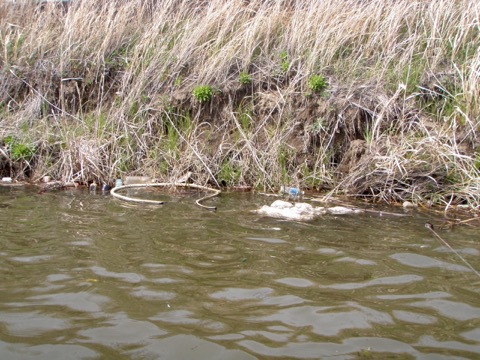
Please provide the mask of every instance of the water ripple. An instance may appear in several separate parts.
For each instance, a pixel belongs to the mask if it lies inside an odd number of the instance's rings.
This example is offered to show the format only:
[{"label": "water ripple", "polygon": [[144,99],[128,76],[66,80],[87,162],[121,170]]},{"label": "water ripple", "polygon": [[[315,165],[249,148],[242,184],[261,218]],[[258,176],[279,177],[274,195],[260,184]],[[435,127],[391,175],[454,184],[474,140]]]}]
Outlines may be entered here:
[{"label": "water ripple", "polygon": [[146,321],[140,321],[129,319],[125,313],[119,313],[99,326],[79,331],[78,335],[82,338],[79,339],[80,342],[97,343],[106,346],[116,347],[130,344],[133,345],[141,343],[145,343],[148,339],[154,339],[160,336],[166,335],[168,333],[150,322]]},{"label": "water ripple", "polygon": [[231,350],[212,342],[190,335],[175,335],[177,336],[168,337],[164,339],[150,340],[147,345],[137,350],[130,351],[131,356],[135,358],[175,359],[201,359],[224,360],[253,360],[257,358],[241,350]]},{"label": "water ripple", "polygon": [[299,287],[301,288],[310,287],[314,285],[314,283],[306,279],[300,278],[281,278],[283,279],[279,279],[275,280],[276,282],[294,287]]},{"label": "water ripple", "polygon": [[449,263],[435,259],[422,255],[410,253],[398,253],[390,256],[393,259],[404,265],[419,268],[440,268],[445,269],[451,271],[466,272],[470,272],[471,270],[464,266]]},{"label": "water ripple", "polygon": [[56,318],[45,315],[37,311],[31,312],[20,312],[10,313],[0,312],[0,323],[3,323],[6,327],[9,333],[14,336],[29,337],[35,337],[47,332],[54,331],[59,331],[68,329],[72,326],[70,321]]},{"label": "water ripple", "polygon": [[104,268],[97,266],[92,266],[90,269],[97,275],[103,277],[113,278],[121,280],[130,283],[139,283],[145,280],[144,276],[136,273],[118,273],[109,271]]},{"label": "water ripple", "polygon": [[292,307],[279,310],[273,314],[255,318],[251,318],[252,321],[269,322],[279,322],[288,326],[300,328],[306,326],[310,326],[315,334],[326,336],[334,336],[346,329],[367,329],[371,328],[373,324],[393,324],[393,319],[389,314],[371,309],[363,306],[351,304],[345,304],[343,305],[327,307],[311,306],[306,306]]},{"label": "water ripple", "polygon": [[223,299],[232,301],[249,300],[259,300],[264,299],[270,295],[274,291],[270,288],[245,289],[239,288],[229,288],[210,294],[210,297],[217,299]]},{"label": "water ripple", "polygon": [[390,295],[377,295],[376,298],[386,300],[412,299],[435,299],[452,297],[452,295],[446,292],[442,292],[436,291],[437,292],[419,293],[412,294]]},{"label": "water ripple", "polygon": [[393,309],[392,314],[396,319],[406,322],[415,324],[419,324],[426,325],[436,323],[438,320],[438,318],[432,316],[426,315],[421,314],[408,311],[394,310]]},{"label": "water ripple", "polygon": [[[243,340],[238,342],[238,344],[259,355],[271,357],[283,357],[304,359],[332,358],[337,359],[352,359],[352,356],[370,358],[373,352],[388,354],[407,354],[416,358],[428,358],[423,356],[414,347],[399,341],[391,339],[378,337],[374,338],[366,338],[358,337],[345,339],[339,344],[328,342],[291,342],[282,346],[271,347],[252,340]],[[441,360],[453,359],[452,357],[435,354],[433,358]]]},{"label": "water ripple", "polygon": [[359,283],[347,283],[328,285],[322,286],[320,287],[326,288],[330,288],[340,290],[348,290],[364,288],[373,286],[392,285],[408,284],[409,283],[422,281],[424,277],[417,275],[400,275],[398,276],[386,277],[378,278],[371,280]]},{"label": "water ripple", "polygon": [[86,312],[92,314],[100,313],[103,306],[111,300],[108,297],[86,292],[80,292],[78,293],[55,293],[28,297],[26,303],[20,303],[10,304],[13,306],[26,306],[30,305],[43,306],[63,306],[75,311]]},{"label": "water ripple", "polygon": [[84,359],[86,360],[91,359],[98,359],[100,355],[99,353],[83,346],[75,345],[52,344],[28,346],[25,344],[12,344],[0,341],[0,353],[3,358],[10,360],[18,360],[61,359],[67,360]]},{"label": "water ripple", "polygon": [[47,261],[51,259],[53,257],[49,255],[38,255],[36,256],[25,256],[11,257],[10,259],[17,262],[24,263],[37,263]]},{"label": "water ripple", "polygon": [[463,303],[446,300],[434,299],[435,300],[422,301],[410,303],[409,305],[415,307],[424,308],[428,308],[432,309],[436,311],[441,315],[448,318],[461,321],[480,320],[480,307],[476,307]]},{"label": "water ripple", "polygon": [[418,342],[417,346],[432,348],[442,350],[446,349],[453,350],[458,350],[464,352],[468,352],[472,354],[476,354],[480,353],[480,345],[472,345],[463,343],[456,341],[439,341],[435,340],[433,336],[422,336]]}]

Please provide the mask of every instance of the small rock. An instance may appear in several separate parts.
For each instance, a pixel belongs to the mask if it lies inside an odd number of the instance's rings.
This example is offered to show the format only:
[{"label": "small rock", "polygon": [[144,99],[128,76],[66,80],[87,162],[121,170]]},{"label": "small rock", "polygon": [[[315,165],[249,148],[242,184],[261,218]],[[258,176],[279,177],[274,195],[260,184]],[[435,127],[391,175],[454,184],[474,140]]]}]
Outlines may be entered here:
[{"label": "small rock", "polygon": [[404,201],[402,205],[404,207],[402,208],[408,209],[415,208],[416,206],[416,205],[408,201]]}]

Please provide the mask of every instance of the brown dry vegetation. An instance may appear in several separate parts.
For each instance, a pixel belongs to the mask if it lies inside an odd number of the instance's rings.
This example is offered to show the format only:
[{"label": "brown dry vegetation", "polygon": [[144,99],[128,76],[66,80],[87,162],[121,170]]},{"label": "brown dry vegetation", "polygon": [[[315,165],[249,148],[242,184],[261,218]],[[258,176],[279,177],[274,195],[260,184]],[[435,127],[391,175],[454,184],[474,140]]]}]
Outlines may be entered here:
[{"label": "brown dry vegetation", "polygon": [[[335,0],[317,1],[137,0],[109,1],[73,1],[68,9],[47,3],[41,10],[26,2],[0,2],[0,170],[3,176],[26,177],[35,181],[47,175],[64,182],[111,181],[126,174],[150,175],[165,182],[191,170],[197,183],[233,186],[246,185],[273,191],[283,183],[388,201],[408,200],[417,203],[467,203],[473,208],[480,205],[480,148],[478,135],[480,110],[480,3],[476,0]],[[196,86],[209,85],[214,95],[202,103],[193,96]],[[316,92],[309,85],[314,74],[326,80],[328,88]]]}]

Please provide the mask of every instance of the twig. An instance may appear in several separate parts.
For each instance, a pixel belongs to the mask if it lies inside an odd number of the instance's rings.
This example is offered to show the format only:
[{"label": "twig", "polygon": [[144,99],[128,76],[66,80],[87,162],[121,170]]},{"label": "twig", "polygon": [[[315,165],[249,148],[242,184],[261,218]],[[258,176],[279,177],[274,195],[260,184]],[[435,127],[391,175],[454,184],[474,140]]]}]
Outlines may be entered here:
[{"label": "twig", "polygon": [[474,218],[471,218],[463,220],[459,220],[459,221],[455,223],[458,224],[466,224],[472,221],[476,221],[474,220],[480,221],[480,218],[476,217],[472,217]]},{"label": "twig", "polygon": [[430,230],[435,237],[440,240],[443,244],[460,258],[480,279],[480,273],[464,258],[454,249],[449,245],[447,241],[442,238],[434,229],[432,224],[426,221],[425,226],[425,227]]}]

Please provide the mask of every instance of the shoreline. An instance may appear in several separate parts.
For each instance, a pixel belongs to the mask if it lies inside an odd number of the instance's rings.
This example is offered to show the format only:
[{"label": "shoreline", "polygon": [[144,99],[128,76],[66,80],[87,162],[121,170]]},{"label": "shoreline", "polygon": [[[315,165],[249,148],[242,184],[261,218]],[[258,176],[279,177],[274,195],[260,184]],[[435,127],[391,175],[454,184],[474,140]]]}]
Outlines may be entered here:
[{"label": "shoreline", "polygon": [[[326,192],[310,191],[303,196],[300,202],[337,205],[357,208],[366,213],[375,214],[379,216],[407,216],[413,212],[425,212],[443,218],[437,220],[447,224],[446,226],[449,227],[473,221],[479,222],[479,224],[470,226],[480,226],[480,218],[477,217],[480,213],[480,209],[473,209],[464,205],[455,205],[445,208],[439,206],[420,204],[414,204],[407,202],[394,202],[390,203],[380,202],[374,202],[354,196],[337,195],[333,196]],[[0,187],[13,188],[34,187],[39,189],[38,194],[49,192],[58,191],[65,191],[73,189],[93,193],[109,194],[111,190],[115,186],[109,187],[107,191],[100,188],[90,189],[88,184],[81,184],[73,182],[65,182],[52,180],[48,182],[40,181],[33,182],[29,181],[18,181],[10,182],[0,181]],[[286,198],[277,192],[269,193],[265,193],[251,188],[239,187],[219,188],[222,194],[237,193],[253,193],[266,198]],[[398,210],[398,212],[392,212],[379,209],[374,208],[381,208],[387,207],[392,210]],[[461,217],[459,219],[452,219],[448,217],[454,214]],[[286,200],[295,203],[299,201]],[[154,185],[157,183],[153,182],[150,184]],[[366,206],[373,207],[373,208],[366,208]]]}]

